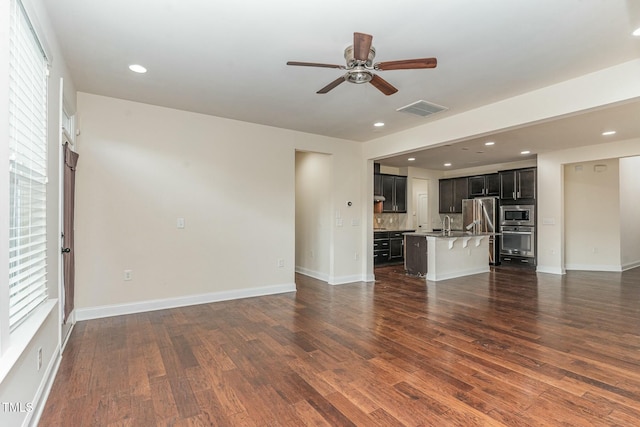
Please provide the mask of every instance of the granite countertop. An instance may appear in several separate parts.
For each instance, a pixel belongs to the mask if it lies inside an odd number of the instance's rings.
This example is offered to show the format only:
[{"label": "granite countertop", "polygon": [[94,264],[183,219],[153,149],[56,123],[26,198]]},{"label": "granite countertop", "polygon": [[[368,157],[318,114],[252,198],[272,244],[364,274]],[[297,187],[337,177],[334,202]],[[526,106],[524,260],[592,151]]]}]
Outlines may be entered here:
[{"label": "granite countertop", "polygon": [[476,233],[465,231],[452,230],[454,231],[448,232],[439,231],[435,232],[422,232],[422,231],[406,233],[407,235],[420,236],[442,238],[456,238],[463,237],[486,236],[493,236],[498,235],[501,233],[487,232]]}]

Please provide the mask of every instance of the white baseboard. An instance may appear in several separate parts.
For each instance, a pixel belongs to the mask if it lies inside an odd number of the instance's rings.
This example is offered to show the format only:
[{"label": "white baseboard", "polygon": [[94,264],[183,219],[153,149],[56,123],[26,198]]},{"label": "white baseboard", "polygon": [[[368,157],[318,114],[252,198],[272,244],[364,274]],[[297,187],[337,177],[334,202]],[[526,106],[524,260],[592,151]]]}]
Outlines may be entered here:
[{"label": "white baseboard", "polygon": [[295,269],[296,273],[302,274],[309,277],[326,282],[330,281],[329,280],[329,276],[327,274],[312,270],[300,266],[296,266]]},{"label": "white baseboard", "polygon": [[340,285],[358,282],[373,282],[374,280],[373,276],[369,277],[369,276],[356,275],[346,276],[330,277],[329,275],[298,266],[296,266],[295,271],[300,274],[325,282],[331,285]]},{"label": "white baseboard", "polygon": [[354,275],[350,276],[344,276],[332,277],[328,282],[328,284],[333,285],[340,285],[353,283],[358,282],[363,282],[365,281],[362,275]]},{"label": "white baseboard", "polygon": [[163,299],[142,301],[137,302],[85,308],[76,308],[76,321],[81,321],[137,313],[194,305],[238,299],[292,292],[296,292],[296,287],[295,283],[261,287],[194,295]]},{"label": "white baseboard", "polygon": [[24,421],[22,426],[37,426],[41,417],[60,365],[61,361],[61,352],[58,346],[56,348],[44,374],[42,382],[39,386],[33,401],[35,404],[33,410],[29,412]]},{"label": "white baseboard", "polygon": [[635,268],[640,267],[640,260],[633,262],[624,264],[622,267],[623,272],[624,271]]},{"label": "white baseboard", "polygon": [[426,280],[429,281],[437,281],[444,280],[466,276],[477,274],[486,273],[490,271],[488,264],[486,266],[480,267],[464,270],[452,272],[445,273],[441,273],[437,274],[432,272],[427,271]]},{"label": "white baseboard", "polygon": [[562,275],[566,274],[566,272],[564,268],[559,267],[555,267],[540,265],[539,264],[536,268],[536,272],[539,273],[546,273],[551,274]]},{"label": "white baseboard", "polygon": [[622,272],[622,265],[605,265],[583,264],[566,264],[565,266],[566,270],[594,271],[611,272]]}]

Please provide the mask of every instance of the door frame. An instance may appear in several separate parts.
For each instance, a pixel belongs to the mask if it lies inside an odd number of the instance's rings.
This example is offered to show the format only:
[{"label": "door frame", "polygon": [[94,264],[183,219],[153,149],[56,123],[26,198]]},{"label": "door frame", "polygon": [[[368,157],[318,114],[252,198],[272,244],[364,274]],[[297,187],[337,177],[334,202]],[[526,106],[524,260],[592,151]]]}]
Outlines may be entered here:
[{"label": "door frame", "polygon": [[64,259],[61,249],[63,245],[64,221],[64,193],[65,151],[65,143],[69,143],[70,147],[75,148],[74,133],[75,129],[68,130],[64,128],[65,116],[76,117],[73,115],[69,115],[69,110],[66,106],[64,95],[64,79],[60,77],[59,110],[59,120],[58,163],[58,240],[57,252],[58,262],[58,283],[59,321],[60,325],[59,332],[60,352],[61,356],[76,321],[74,309],[70,314],[65,324],[64,318],[65,296],[64,275]]}]

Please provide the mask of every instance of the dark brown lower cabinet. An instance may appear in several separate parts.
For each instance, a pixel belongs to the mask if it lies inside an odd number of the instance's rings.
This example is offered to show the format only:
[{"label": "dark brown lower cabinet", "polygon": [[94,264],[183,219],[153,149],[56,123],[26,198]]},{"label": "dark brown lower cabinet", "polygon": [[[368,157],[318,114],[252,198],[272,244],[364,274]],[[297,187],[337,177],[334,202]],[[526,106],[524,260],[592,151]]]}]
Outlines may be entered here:
[{"label": "dark brown lower cabinet", "polygon": [[408,274],[424,276],[427,272],[427,241],[425,236],[405,235],[405,269]]}]

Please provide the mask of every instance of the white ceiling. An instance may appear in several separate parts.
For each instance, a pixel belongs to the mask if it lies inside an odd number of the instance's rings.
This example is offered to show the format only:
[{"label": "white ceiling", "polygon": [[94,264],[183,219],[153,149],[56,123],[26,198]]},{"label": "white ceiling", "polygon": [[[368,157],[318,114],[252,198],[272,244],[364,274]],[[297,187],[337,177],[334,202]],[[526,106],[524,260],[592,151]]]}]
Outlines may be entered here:
[{"label": "white ceiling", "polygon": [[[99,1],[75,0],[44,0],[77,90],[245,121],[357,141],[367,141],[503,99],[640,57],[640,38],[630,35],[640,24],[640,0],[397,0],[393,2],[350,0],[301,1],[297,0],[121,0]],[[640,136],[637,120],[628,119],[640,116],[640,102],[592,113],[582,118],[572,117],[495,135],[495,148],[477,155],[480,140],[463,142],[469,150],[457,145],[428,150],[437,170],[445,158],[463,167],[506,161],[507,144],[518,153],[509,156],[510,161],[518,158],[521,146],[536,152],[563,144],[585,145],[602,126],[617,126],[620,135]],[[343,50],[352,43],[353,32],[372,33],[377,55],[374,62],[437,56],[438,65],[436,69],[383,71],[378,74],[400,90],[387,97],[370,85],[343,84],[323,96],[314,93],[344,73],[335,69],[286,66],[287,60],[344,65]],[[421,99],[445,106],[450,110],[427,118],[400,113],[396,109]],[[134,74],[126,68],[133,63],[143,64],[150,71],[143,75]],[[379,120],[387,124],[381,131],[371,125]]]}]

